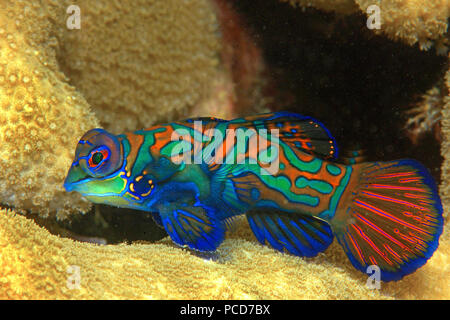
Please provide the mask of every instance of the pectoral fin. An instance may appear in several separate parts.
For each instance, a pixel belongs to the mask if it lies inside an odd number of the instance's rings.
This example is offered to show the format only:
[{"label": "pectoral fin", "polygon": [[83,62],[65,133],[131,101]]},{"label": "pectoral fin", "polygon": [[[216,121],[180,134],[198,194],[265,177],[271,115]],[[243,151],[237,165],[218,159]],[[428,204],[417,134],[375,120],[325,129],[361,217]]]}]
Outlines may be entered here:
[{"label": "pectoral fin", "polygon": [[215,217],[214,210],[200,203],[184,204],[178,203],[170,203],[160,207],[159,210],[162,223],[164,227],[174,242],[182,246],[186,245],[192,249],[202,251],[214,251],[224,239],[225,231],[225,227],[223,223]]}]

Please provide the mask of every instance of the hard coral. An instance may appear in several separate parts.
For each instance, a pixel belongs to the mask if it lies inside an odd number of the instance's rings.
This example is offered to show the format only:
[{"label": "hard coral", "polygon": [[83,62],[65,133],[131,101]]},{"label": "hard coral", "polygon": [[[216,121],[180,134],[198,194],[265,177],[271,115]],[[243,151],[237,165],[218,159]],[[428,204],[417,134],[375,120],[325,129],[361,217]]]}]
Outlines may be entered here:
[{"label": "hard coral", "polygon": [[447,0],[425,1],[419,0],[385,0],[381,1],[363,0],[343,0],[335,1],[313,0],[279,0],[285,2],[289,1],[292,5],[299,5],[305,7],[313,7],[327,11],[334,11],[338,13],[347,14],[356,12],[358,7],[363,12],[367,14],[368,7],[375,4],[380,7],[381,28],[373,31],[385,33],[391,39],[404,41],[410,45],[418,43],[421,49],[427,50],[432,46],[433,42],[437,42],[437,49],[444,52],[444,35],[447,31],[448,26],[447,21],[450,15],[450,2]]},{"label": "hard coral", "polygon": [[430,261],[423,268],[399,282],[381,285],[381,290],[369,289],[366,285],[367,277],[354,270],[340,247],[335,243],[325,252],[314,258],[304,259],[281,253],[257,243],[245,221],[241,221],[238,230],[221,245],[216,260],[206,260],[180,248],[175,248],[167,238],[156,244],[143,244],[99,246],[60,238],[49,233],[31,220],[10,211],[0,210],[0,299],[103,299],[358,299],[425,298],[448,299],[450,295],[448,283],[450,270],[447,266],[450,243],[448,237]]},{"label": "hard coral", "polygon": [[[209,99],[218,92],[228,94],[233,88],[229,75],[221,72],[219,34],[214,12],[207,0],[176,2],[180,7],[173,11],[158,6],[174,6],[174,1],[147,2],[158,14],[130,3],[132,10],[116,2],[78,2],[82,9],[81,30],[65,30],[66,9],[70,1],[44,1],[33,3],[26,1],[0,1],[0,160],[0,202],[45,214],[59,210],[61,216],[68,211],[87,210],[88,205],[75,197],[62,192],[61,183],[72,158],[74,145],[84,131],[99,124],[87,104],[94,103],[94,111],[106,119],[104,125],[116,131],[150,125],[149,121],[173,117],[179,113],[190,112],[191,106]],[[276,298],[282,299],[319,298],[327,299],[450,298],[449,267],[450,238],[448,220],[438,250],[424,267],[397,283],[382,284],[382,290],[369,290],[366,286],[366,277],[353,268],[336,242],[325,252],[312,259],[303,259],[280,253],[257,244],[244,220],[219,249],[217,261],[207,261],[173,245],[168,239],[156,244],[141,244],[110,246],[97,246],[56,237],[25,217],[0,209],[0,298],[116,298],[253,299]],[[443,133],[442,154],[446,158],[443,167],[441,191],[446,215],[450,204],[449,177],[449,102],[446,96],[442,122]],[[163,28],[151,37],[133,35],[126,31],[127,26],[139,28],[138,20],[145,27]],[[183,78],[186,83],[194,81],[194,90],[178,81],[176,74],[191,74]],[[206,20],[197,22],[177,14],[178,10]],[[185,43],[182,28],[192,33],[192,43]],[[183,49],[179,51],[167,34],[178,38]],[[123,22],[123,29],[108,33],[107,29]],[[164,96],[176,107],[165,109]],[[110,37],[101,38],[106,42],[94,42],[105,31]],[[80,270],[80,287],[72,282]],[[142,96],[128,94],[132,89],[141,92]],[[133,120],[121,122],[128,114]],[[135,44],[142,40],[143,50]],[[173,55],[160,50],[169,48]],[[198,27],[189,30],[190,23]],[[145,115],[150,109],[155,115]],[[126,18],[127,13],[137,19]],[[87,29],[93,34],[83,34]],[[152,92],[147,86],[157,88]],[[102,55],[102,47],[108,54]],[[154,104],[152,98],[162,104]],[[96,28],[97,23],[105,28]],[[447,73],[447,88],[450,77]]]},{"label": "hard coral", "polygon": [[154,123],[187,116],[190,108],[209,98],[213,81],[220,76],[220,51],[221,47],[218,23],[212,3],[208,0],[198,0],[182,1],[176,0],[154,1],[143,0],[122,2],[106,0],[95,1],[83,0],[76,3],[81,8],[81,30],[64,30],[60,56],[61,67],[70,77],[70,81],[83,95],[92,106],[102,125],[107,129],[116,133],[148,127]]},{"label": "hard coral", "polygon": [[232,114],[227,118],[231,118],[236,115],[249,114],[261,112],[270,104],[273,97],[263,91],[272,85],[272,79],[268,76],[261,48],[256,44],[255,37],[251,35],[251,30],[246,24],[242,16],[235,9],[229,0],[214,0],[215,5],[223,41],[223,45],[221,53],[221,60],[227,73],[228,77],[233,80],[228,82],[233,84],[234,90],[228,90],[234,94],[232,101],[234,114]]},{"label": "hard coral", "polygon": [[23,1],[2,1],[0,5],[0,160],[0,202],[21,209],[29,209],[44,215],[58,211],[59,216],[63,216],[70,210],[86,211],[90,206],[78,196],[64,192],[62,182],[73,157],[73,147],[84,132],[98,123],[84,98],[71,86],[66,81],[64,74],[58,70],[58,64],[56,58],[56,39],[52,36],[61,27],[53,25],[50,21],[61,20],[58,12],[65,13],[63,3],[54,4],[43,7]]},{"label": "hard coral", "polygon": [[[426,50],[430,48],[434,41],[438,40],[438,45],[440,45],[444,35],[447,31],[447,23],[450,13],[450,2],[446,0],[425,1],[419,0],[387,0],[379,2],[381,21],[381,27],[380,31],[387,35],[390,39],[400,39],[411,45],[418,43],[422,50]],[[369,6],[375,3],[370,0],[355,0],[358,4],[364,13]]]}]

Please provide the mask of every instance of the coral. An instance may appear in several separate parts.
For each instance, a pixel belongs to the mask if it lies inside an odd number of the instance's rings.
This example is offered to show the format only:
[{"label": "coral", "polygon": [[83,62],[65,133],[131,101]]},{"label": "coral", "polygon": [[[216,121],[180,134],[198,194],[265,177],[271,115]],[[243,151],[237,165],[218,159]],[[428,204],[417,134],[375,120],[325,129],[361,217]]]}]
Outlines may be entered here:
[{"label": "coral", "polygon": [[[450,2],[447,0],[425,1],[417,0],[391,0],[387,1],[380,1],[379,5],[381,16],[381,31],[393,39],[400,39],[411,45],[418,43],[421,49],[429,49],[432,45],[434,41],[438,40],[438,45],[442,45],[443,36],[447,31],[447,23],[450,13]],[[362,11],[366,12],[368,7],[373,4],[373,1],[367,0],[356,0]]]},{"label": "coral", "polygon": [[211,1],[205,0],[179,1],[180,0],[152,1],[143,0],[122,2],[105,0],[95,1],[84,0],[76,2],[81,10],[81,30],[64,30],[60,56],[61,67],[70,77],[70,81],[83,95],[91,105],[103,127],[116,133],[120,133],[150,126],[156,122],[161,122],[187,116],[190,108],[210,97],[213,80],[220,77],[220,54],[221,46],[218,21]]},{"label": "coral", "polygon": [[[450,90],[450,69],[448,69],[444,78],[447,91],[444,101],[442,111],[441,130],[442,134],[441,149],[441,154],[444,160],[442,164],[441,171],[441,184],[440,189],[442,201],[447,215],[450,207],[450,142],[450,98],[449,94]],[[448,57],[450,62],[450,53]]]},{"label": "coral", "polygon": [[56,12],[64,13],[64,6],[54,4],[45,9],[36,4],[28,4],[24,2],[13,3],[3,0],[0,4],[0,160],[0,202],[21,209],[30,209],[44,216],[57,211],[61,218],[70,210],[87,211],[91,205],[76,195],[67,193],[63,190],[62,183],[73,156],[73,147],[85,130],[99,125],[86,101],[73,87],[68,84],[63,73],[59,71],[56,57],[56,39],[51,35],[57,29],[50,24],[51,19],[58,19]]},{"label": "coral", "polygon": [[265,64],[261,50],[255,42],[241,16],[233,7],[229,0],[212,0],[218,21],[222,47],[220,53],[220,58],[222,66],[220,73],[210,80],[212,89],[210,95],[195,105],[189,110],[189,116],[203,116],[207,114],[212,114],[219,118],[231,119],[242,115],[270,111],[267,107],[272,101],[272,94],[268,94],[263,90],[273,85],[265,70]]},{"label": "coral", "polygon": [[266,87],[274,85],[271,80],[267,75],[265,63],[262,56],[263,54],[261,49],[255,42],[243,18],[234,8],[228,0],[214,0],[217,8],[217,16],[220,23],[223,45],[221,59],[225,68],[228,72],[234,86],[235,99],[234,104],[235,115],[244,113],[249,114],[262,111],[271,102],[270,97],[262,92]]},{"label": "coral", "polygon": [[310,6],[324,10],[347,14],[355,12],[355,6],[359,7],[361,11],[367,14],[367,8],[372,5],[376,4],[380,7],[381,28],[373,31],[385,33],[391,39],[404,41],[410,45],[418,43],[421,49],[428,50],[435,41],[437,48],[441,53],[446,51],[444,34],[447,32],[447,21],[450,15],[450,2],[447,0],[425,1],[419,0],[385,0],[375,2],[371,0],[342,0],[333,2],[321,0],[280,0],[283,1],[288,1],[293,4],[303,6]]},{"label": "coral", "polygon": [[338,244],[334,243],[327,251],[314,258],[304,259],[281,253],[258,244],[245,221],[241,221],[232,236],[225,240],[214,260],[207,260],[180,248],[175,248],[167,238],[156,244],[109,245],[101,246],[65,239],[52,235],[29,219],[10,211],[0,210],[0,299],[7,299],[299,299],[354,299],[429,298],[450,299],[448,281],[450,275],[449,262],[450,243],[448,237],[425,267],[397,283],[381,284],[381,290],[367,289],[366,277],[353,269]]}]

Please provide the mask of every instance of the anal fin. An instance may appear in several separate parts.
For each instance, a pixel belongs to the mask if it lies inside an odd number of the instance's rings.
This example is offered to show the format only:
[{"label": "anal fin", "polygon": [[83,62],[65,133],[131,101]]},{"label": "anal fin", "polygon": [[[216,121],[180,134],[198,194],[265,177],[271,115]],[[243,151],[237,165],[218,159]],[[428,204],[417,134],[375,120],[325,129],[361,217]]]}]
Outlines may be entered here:
[{"label": "anal fin", "polygon": [[266,244],[266,240],[274,249],[281,251],[285,250],[292,254],[299,256],[312,257],[325,250],[333,241],[333,235],[330,226],[325,222],[321,220],[305,214],[293,213],[276,210],[271,208],[248,211],[246,215],[250,226],[256,237],[260,243]]}]

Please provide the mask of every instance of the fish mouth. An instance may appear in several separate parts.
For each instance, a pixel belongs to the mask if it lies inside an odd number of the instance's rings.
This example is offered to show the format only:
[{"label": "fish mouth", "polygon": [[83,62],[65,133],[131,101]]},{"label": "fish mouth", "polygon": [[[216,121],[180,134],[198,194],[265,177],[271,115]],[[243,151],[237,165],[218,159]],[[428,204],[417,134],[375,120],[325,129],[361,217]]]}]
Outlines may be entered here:
[{"label": "fish mouth", "polygon": [[74,190],[73,185],[69,182],[67,180],[67,178],[66,178],[63,185],[66,191],[69,192],[73,191]]},{"label": "fish mouth", "polygon": [[71,176],[72,175],[68,174],[65,179],[63,185],[63,186],[67,192],[75,191],[73,190],[75,189],[74,182],[72,178],[71,180]]}]

